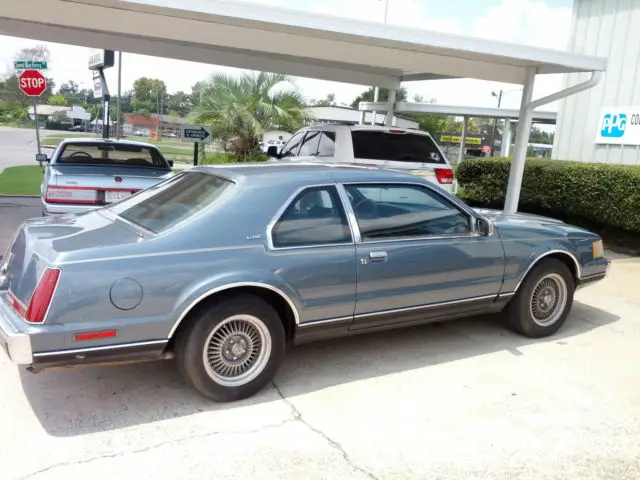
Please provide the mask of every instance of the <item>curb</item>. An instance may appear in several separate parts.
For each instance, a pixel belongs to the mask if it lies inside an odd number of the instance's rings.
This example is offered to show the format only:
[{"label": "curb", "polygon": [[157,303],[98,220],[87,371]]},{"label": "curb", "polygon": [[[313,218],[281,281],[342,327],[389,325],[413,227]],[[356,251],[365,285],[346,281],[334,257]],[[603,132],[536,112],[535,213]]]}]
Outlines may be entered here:
[{"label": "curb", "polygon": [[38,195],[20,195],[4,194],[0,194],[0,198],[39,198],[42,196]]}]

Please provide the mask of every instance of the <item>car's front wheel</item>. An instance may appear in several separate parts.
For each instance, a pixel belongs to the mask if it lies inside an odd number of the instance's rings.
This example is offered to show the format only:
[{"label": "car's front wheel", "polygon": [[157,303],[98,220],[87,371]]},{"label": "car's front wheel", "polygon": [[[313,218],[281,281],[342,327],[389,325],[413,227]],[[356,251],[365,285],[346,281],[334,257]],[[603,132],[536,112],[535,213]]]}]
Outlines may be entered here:
[{"label": "car's front wheel", "polygon": [[251,295],[242,294],[224,298],[210,307],[202,310],[191,319],[184,330],[178,332],[175,348],[176,358],[180,373],[195,389],[207,398],[217,401],[233,401],[252,396],[263,388],[274,376],[283,359],[285,350],[285,333],[282,321],[273,307],[261,299]]},{"label": "car's front wheel", "polygon": [[568,267],[560,260],[550,258],[542,261],[531,270],[523,282],[518,291],[507,307],[505,312],[508,325],[514,330],[528,337],[539,338],[551,335],[558,331],[565,321],[570,312],[572,306],[575,288],[574,278]]}]

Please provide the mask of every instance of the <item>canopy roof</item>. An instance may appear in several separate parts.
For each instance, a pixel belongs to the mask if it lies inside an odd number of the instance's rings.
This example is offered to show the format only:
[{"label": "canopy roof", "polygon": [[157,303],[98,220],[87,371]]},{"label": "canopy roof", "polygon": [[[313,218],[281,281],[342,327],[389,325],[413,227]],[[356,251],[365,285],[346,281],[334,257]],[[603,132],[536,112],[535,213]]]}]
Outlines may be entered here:
[{"label": "canopy roof", "polygon": [[290,75],[393,88],[403,81],[448,78],[471,78],[517,84],[524,84],[526,67],[535,66],[538,74],[548,74],[606,70],[606,60],[601,58],[470,37],[302,12],[234,1],[218,0],[23,0],[0,2],[0,33],[43,40],[242,68],[285,73]]}]

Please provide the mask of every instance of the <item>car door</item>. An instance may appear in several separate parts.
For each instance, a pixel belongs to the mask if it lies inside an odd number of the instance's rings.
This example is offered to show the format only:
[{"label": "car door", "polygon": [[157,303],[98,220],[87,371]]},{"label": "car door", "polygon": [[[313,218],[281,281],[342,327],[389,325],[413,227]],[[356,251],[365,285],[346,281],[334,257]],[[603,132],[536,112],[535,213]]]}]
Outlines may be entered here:
[{"label": "car door", "polygon": [[343,320],[346,329],[353,318],[356,296],[356,280],[355,247],[353,237],[336,185],[317,185],[304,188],[295,193],[276,216],[267,233],[269,258],[274,272],[295,290],[301,302],[300,327],[319,322],[327,322],[339,319]]},{"label": "car door", "polygon": [[411,321],[416,317],[445,316],[458,312],[484,309],[493,301],[501,288],[504,272],[503,248],[500,239],[495,235],[483,236],[475,231],[473,217],[430,186],[416,183],[367,183],[343,185],[359,230],[360,240],[356,245],[358,281],[354,328],[364,328],[390,322]]}]

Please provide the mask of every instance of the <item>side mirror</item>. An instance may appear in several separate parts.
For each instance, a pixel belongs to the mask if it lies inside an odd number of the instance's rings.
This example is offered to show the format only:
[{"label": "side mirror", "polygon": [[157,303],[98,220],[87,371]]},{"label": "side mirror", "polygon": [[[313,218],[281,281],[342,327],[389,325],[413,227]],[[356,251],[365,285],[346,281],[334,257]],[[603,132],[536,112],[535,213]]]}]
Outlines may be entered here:
[{"label": "side mirror", "polygon": [[35,155],[36,161],[40,162],[38,163],[48,162],[49,160],[49,159],[46,154],[40,153],[39,153]]},{"label": "side mirror", "polygon": [[174,161],[172,160],[167,160],[168,163],[170,167],[173,167],[174,165]]},{"label": "side mirror", "polygon": [[267,152],[266,152],[269,157],[278,158],[280,158],[280,156],[278,152],[278,147],[272,145],[267,148]]},{"label": "side mirror", "polygon": [[493,234],[494,230],[493,223],[489,220],[482,217],[476,218],[476,225],[478,233],[483,236],[489,236]]}]

